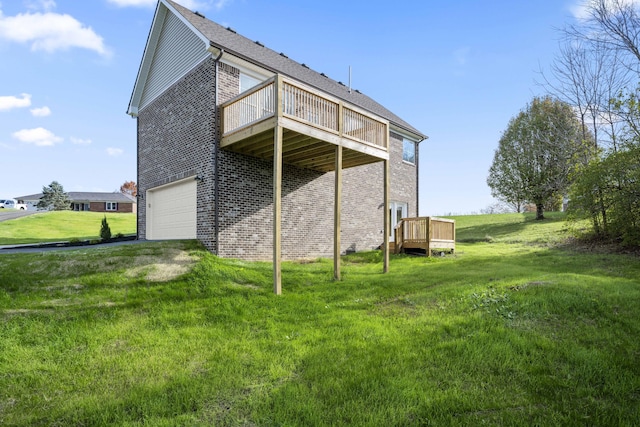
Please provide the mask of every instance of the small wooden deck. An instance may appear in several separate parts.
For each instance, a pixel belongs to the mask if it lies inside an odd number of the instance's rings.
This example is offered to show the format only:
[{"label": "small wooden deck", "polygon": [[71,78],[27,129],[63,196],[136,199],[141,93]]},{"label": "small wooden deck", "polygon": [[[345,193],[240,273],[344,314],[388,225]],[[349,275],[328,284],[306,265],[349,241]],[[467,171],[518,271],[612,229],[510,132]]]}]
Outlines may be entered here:
[{"label": "small wooden deck", "polygon": [[401,253],[408,249],[420,249],[425,250],[427,256],[431,256],[431,252],[436,249],[455,251],[455,221],[447,219],[432,217],[420,217],[416,218],[403,218],[394,230],[394,253]]}]

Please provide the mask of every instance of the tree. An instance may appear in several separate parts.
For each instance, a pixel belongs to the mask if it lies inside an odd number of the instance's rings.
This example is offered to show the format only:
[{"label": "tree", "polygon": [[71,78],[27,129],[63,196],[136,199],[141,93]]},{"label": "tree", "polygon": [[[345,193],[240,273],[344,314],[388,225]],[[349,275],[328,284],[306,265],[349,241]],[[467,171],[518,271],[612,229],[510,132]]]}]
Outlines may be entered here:
[{"label": "tree", "polygon": [[107,221],[106,214],[103,218],[101,223],[100,236],[103,241],[106,242],[110,240],[112,236],[110,228]]},{"label": "tree", "polygon": [[[627,146],[601,159],[596,159],[583,169],[572,186],[570,208],[570,212],[578,218],[591,218],[593,229],[596,236],[601,237],[619,239],[623,244],[631,246],[640,246],[640,146]],[[598,209],[602,205],[604,209]]]},{"label": "tree", "polygon": [[572,173],[578,165],[584,163],[592,150],[590,146],[591,142],[583,140],[581,123],[576,117],[574,109],[567,104],[550,97],[536,98],[515,117],[511,119],[499,142],[498,148],[495,152],[487,181],[494,197],[514,206],[519,206],[526,201],[536,205],[536,219],[544,219],[544,206],[554,198],[566,193],[570,184]]},{"label": "tree", "polygon": [[585,19],[581,20],[579,25],[570,26],[565,32],[578,39],[605,44],[611,49],[617,51],[627,56],[623,60],[623,64],[631,70],[637,70],[640,60],[640,14],[634,1],[624,0],[590,0],[585,7]]},{"label": "tree", "polygon": [[[609,100],[617,97],[621,90],[628,86],[631,74],[627,67],[621,66],[620,53],[608,44],[598,40],[586,40],[576,37],[571,28],[563,31],[566,40],[555,57],[548,76],[541,72],[543,79],[542,85],[554,96],[574,107],[582,126],[583,139],[593,138],[594,147],[598,149],[608,145],[616,149],[620,120]],[[603,136],[608,136],[608,141],[603,140]]]},{"label": "tree", "polygon": [[129,195],[133,197],[137,197],[137,186],[135,182],[133,181],[126,181],[125,183],[121,185],[120,190],[121,193]]},{"label": "tree", "polygon": [[495,202],[480,210],[480,214],[499,214],[513,212],[512,206],[508,204],[501,202]]},{"label": "tree", "polygon": [[[555,81],[551,82],[545,77],[545,87],[563,100],[571,104],[592,132],[598,150],[586,164],[575,171],[570,194],[569,209],[573,217],[590,218],[594,234],[599,237],[616,239],[624,244],[640,246],[640,85],[632,83],[632,79],[637,79],[640,68],[640,8],[635,0],[591,0],[584,3],[584,14],[576,23],[561,30],[567,44],[557,57],[551,69]],[[609,137],[609,144],[599,143],[603,134]]]},{"label": "tree", "polygon": [[64,191],[63,186],[56,181],[54,181],[48,186],[44,186],[42,190],[43,195],[37,205],[37,208],[41,209],[68,210],[71,208],[71,203],[66,192]]},{"label": "tree", "polygon": [[513,207],[516,212],[522,212],[527,199],[525,185],[521,172],[520,157],[518,147],[513,142],[518,139],[516,132],[517,122],[516,118],[512,118],[499,143],[499,148],[495,151],[493,162],[490,168],[487,183],[491,189],[492,196],[505,203]]}]

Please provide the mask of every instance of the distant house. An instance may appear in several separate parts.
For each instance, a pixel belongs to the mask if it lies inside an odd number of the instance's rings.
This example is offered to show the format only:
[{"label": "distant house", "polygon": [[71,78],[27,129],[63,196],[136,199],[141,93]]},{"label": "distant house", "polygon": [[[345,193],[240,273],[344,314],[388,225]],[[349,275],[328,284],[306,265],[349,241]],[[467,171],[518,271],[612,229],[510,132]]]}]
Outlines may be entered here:
[{"label": "distant house", "polygon": [[[135,198],[125,194],[116,192],[112,193],[100,192],[68,192],[67,194],[71,202],[70,210],[79,211],[126,213],[136,212],[137,207],[137,203]],[[17,200],[26,204],[29,210],[38,210],[37,205],[43,195],[41,192],[37,194],[16,197]]]}]

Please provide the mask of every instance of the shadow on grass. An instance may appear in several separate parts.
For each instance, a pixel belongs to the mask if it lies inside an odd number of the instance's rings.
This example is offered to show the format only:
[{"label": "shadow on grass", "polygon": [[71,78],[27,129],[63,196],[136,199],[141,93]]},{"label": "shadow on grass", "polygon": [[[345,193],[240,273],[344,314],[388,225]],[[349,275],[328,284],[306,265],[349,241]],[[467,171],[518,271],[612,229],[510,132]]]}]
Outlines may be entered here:
[{"label": "shadow on grass", "polygon": [[[535,220],[535,214],[522,214],[522,220],[517,222],[516,221],[508,222],[497,222],[489,223],[485,221],[481,224],[467,227],[460,227],[456,233],[456,241],[460,243],[470,243],[491,242],[495,239],[505,238],[509,236],[516,240],[530,228],[538,228],[542,225],[565,222],[565,215],[556,213],[545,214],[545,219],[539,220]],[[496,220],[501,217],[495,215]],[[526,240],[524,237],[520,240]]]}]

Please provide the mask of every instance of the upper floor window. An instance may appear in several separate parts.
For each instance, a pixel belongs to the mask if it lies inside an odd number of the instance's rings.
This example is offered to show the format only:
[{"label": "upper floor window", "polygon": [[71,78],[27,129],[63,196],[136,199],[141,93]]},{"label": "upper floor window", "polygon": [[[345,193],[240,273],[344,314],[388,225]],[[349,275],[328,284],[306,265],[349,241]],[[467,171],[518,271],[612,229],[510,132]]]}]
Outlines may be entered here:
[{"label": "upper floor window", "polygon": [[416,162],[415,155],[415,149],[416,145],[415,142],[409,140],[405,138],[403,138],[403,161],[413,164],[417,163]]},{"label": "upper floor window", "polygon": [[106,210],[109,211],[117,211],[117,202],[106,202]]},{"label": "upper floor window", "polygon": [[240,93],[242,93],[247,90],[261,83],[261,80],[252,76],[249,75],[241,71],[240,76]]}]

